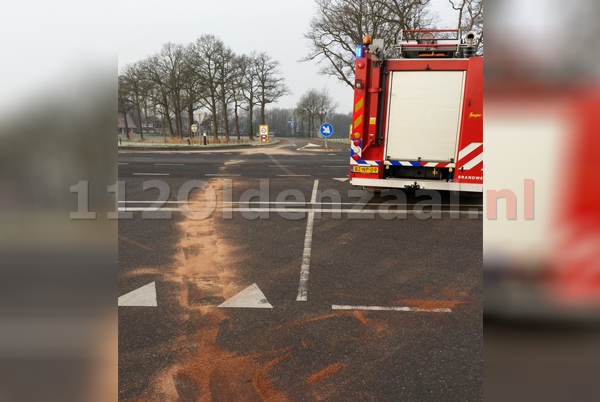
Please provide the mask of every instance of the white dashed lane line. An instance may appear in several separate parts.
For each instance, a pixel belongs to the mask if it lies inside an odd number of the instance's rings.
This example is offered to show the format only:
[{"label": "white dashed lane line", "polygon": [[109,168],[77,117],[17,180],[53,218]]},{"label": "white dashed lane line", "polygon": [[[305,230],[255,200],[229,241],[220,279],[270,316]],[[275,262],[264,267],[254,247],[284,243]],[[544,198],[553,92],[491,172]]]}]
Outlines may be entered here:
[{"label": "white dashed lane line", "polygon": [[[296,301],[307,301],[308,282],[309,274],[311,252],[315,212],[311,209],[308,214],[307,226],[306,230],[300,277],[300,279],[297,297]],[[311,204],[316,204],[317,190],[318,190],[319,180],[315,180],[311,198]]]},{"label": "white dashed lane line", "polygon": [[332,305],[332,310],[351,310],[374,311],[388,311],[411,312],[419,312],[442,313],[450,313],[453,311],[448,308],[436,308],[426,309],[414,307],[398,307],[394,306],[390,307],[382,306],[359,306],[337,305]]}]

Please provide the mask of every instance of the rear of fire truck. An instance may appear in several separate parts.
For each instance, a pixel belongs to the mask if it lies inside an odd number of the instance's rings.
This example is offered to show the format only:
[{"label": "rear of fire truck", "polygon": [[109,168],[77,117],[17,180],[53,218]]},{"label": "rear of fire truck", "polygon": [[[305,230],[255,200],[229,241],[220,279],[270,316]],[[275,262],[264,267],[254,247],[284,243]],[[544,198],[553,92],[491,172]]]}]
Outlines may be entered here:
[{"label": "rear of fire truck", "polygon": [[366,37],[364,43],[356,48],[356,60],[353,121],[351,135],[350,168],[350,183],[368,189],[408,188],[472,192],[481,193],[483,189],[483,59],[475,55],[473,49],[476,34],[469,32],[463,39],[459,30],[403,30],[390,52],[393,57],[387,57],[385,40]]}]

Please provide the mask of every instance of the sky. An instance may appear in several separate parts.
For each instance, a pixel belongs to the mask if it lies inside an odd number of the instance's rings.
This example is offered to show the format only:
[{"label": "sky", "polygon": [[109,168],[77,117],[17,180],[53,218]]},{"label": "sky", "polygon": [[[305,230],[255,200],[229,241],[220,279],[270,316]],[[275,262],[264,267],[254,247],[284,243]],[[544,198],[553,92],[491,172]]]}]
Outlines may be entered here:
[{"label": "sky", "polygon": [[[352,105],[352,88],[331,77],[326,77],[318,74],[319,68],[315,62],[298,62],[308,54],[309,46],[303,35],[307,32],[310,19],[317,13],[313,0],[225,0],[217,1],[195,0],[119,0],[119,45],[118,60],[119,70],[127,64],[141,60],[159,51],[162,45],[167,42],[186,44],[190,43],[203,34],[213,34],[219,37],[238,54],[249,53],[254,50],[267,52],[281,63],[281,71],[293,94],[282,98],[274,107],[293,108],[303,93],[312,88],[327,88],[338,104],[338,113],[349,113]],[[442,28],[455,28],[456,12],[451,8],[447,0],[432,0],[432,10],[438,14]]]}]

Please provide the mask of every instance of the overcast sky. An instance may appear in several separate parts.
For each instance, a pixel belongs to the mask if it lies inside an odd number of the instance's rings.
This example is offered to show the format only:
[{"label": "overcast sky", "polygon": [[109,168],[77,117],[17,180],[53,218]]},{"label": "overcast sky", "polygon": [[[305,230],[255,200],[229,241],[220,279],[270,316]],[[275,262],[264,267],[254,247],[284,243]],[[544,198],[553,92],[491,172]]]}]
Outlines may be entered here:
[{"label": "overcast sky", "polygon": [[[142,59],[158,51],[165,42],[188,44],[203,34],[213,34],[219,37],[237,53],[248,53],[253,50],[265,51],[281,62],[281,69],[288,85],[294,94],[281,99],[277,104],[278,107],[294,107],[299,97],[308,89],[327,87],[338,103],[338,112],[350,113],[352,100],[352,89],[333,78],[328,78],[318,74],[318,67],[312,62],[297,62],[308,53],[308,42],[302,37],[307,31],[310,19],[315,15],[314,0],[226,0],[216,1],[194,0],[119,0],[119,70],[125,65]],[[444,27],[454,27],[456,17],[447,0],[432,0],[433,8],[439,15]]]}]

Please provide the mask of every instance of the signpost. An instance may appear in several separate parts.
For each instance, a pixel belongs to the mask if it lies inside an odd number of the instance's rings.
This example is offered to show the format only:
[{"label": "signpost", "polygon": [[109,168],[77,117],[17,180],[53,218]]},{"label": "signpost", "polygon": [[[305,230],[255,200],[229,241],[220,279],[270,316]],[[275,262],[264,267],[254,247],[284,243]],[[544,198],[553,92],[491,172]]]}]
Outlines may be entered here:
[{"label": "signpost", "polygon": [[193,143],[193,136],[198,130],[198,126],[196,124],[192,124],[191,126],[191,130],[193,134],[192,137],[192,145]]},{"label": "signpost", "polygon": [[268,143],[268,135],[269,137],[268,125],[259,125],[259,134],[260,142],[263,142]]},{"label": "signpost", "polygon": [[320,133],[323,138],[324,136],[325,142],[325,147],[328,148],[327,139],[329,137],[333,134],[333,127],[331,124],[327,123],[323,123],[320,127]]}]

